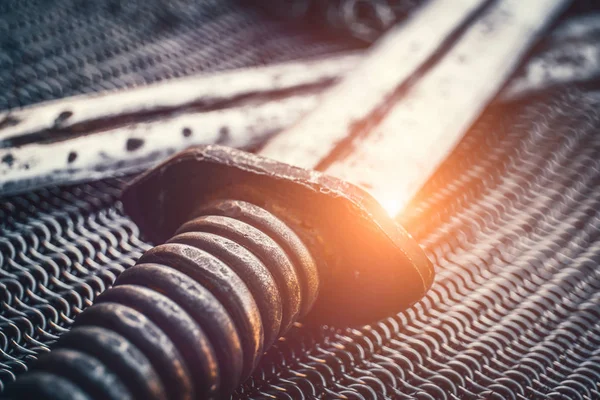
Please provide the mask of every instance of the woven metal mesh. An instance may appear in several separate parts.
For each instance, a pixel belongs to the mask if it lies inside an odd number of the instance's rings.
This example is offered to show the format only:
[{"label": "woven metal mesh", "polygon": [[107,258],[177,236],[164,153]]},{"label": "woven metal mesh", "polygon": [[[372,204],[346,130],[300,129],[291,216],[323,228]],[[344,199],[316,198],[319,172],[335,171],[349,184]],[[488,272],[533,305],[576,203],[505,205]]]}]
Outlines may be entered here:
[{"label": "woven metal mesh", "polygon": [[[600,272],[596,266],[600,257],[599,234],[600,184],[600,95],[569,92],[553,96],[546,101],[491,108],[410,207],[403,220],[436,263],[437,281],[427,296],[408,311],[365,328],[341,330],[326,327],[310,328],[299,326],[268,352],[259,371],[234,396],[241,398],[300,398],[304,397],[370,399],[388,397],[402,399],[506,399],[600,399]],[[0,287],[2,291],[0,318],[0,375],[5,382],[26,369],[26,364],[69,325],[75,315],[86,306],[148,247],[139,236],[136,226],[123,214],[118,200],[120,182],[107,181],[61,189],[55,188],[3,200],[0,204],[1,237],[0,242]]]},{"label": "woven metal mesh", "polygon": [[489,111],[425,188],[403,219],[436,264],[437,280],[427,296],[408,311],[367,328],[341,331],[323,328],[317,334],[300,329],[281,345],[262,372],[249,385],[252,389],[281,398],[300,398],[300,392],[326,398],[471,399],[600,399],[600,286],[598,234],[600,135],[599,97],[569,93],[557,96],[546,103],[499,108]]},{"label": "woven metal mesh", "polygon": [[131,87],[202,72],[252,66],[333,53],[359,46],[357,41],[341,39],[314,25],[309,27],[306,23],[277,20],[238,0],[96,0],[2,0],[0,4],[0,89],[0,110],[83,93]]},{"label": "woven metal mesh", "polygon": [[[600,184],[600,95],[592,93],[562,92],[546,98],[490,109],[419,195],[402,219],[436,263],[437,281],[427,296],[407,312],[365,328],[344,330],[297,326],[267,354],[256,374],[235,393],[235,398],[460,399],[600,399],[600,273],[597,266],[600,255],[599,236]],[[321,31],[288,22],[279,22],[229,1],[153,1],[4,0],[0,6],[0,110],[85,92],[137,85],[201,71],[240,67],[334,52],[356,46],[356,42],[338,40]],[[0,200],[0,384],[12,381],[32,360],[70,326],[72,319],[148,248],[135,225],[123,213],[118,198],[123,182],[110,180],[64,188],[52,188]]]}]

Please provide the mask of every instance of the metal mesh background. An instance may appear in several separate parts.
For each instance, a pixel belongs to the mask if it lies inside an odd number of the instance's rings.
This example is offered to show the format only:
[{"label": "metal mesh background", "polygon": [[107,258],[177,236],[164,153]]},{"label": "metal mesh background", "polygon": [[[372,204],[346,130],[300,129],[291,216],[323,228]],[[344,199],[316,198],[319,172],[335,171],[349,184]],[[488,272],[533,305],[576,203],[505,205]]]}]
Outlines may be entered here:
[{"label": "metal mesh background", "polygon": [[271,19],[255,7],[245,6],[242,0],[3,0],[0,3],[0,89],[0,110],[83,93],[136,86],[205,71],[212,71],[251,66],[321,55],[357,47],[361,44],[356,40],[342,39],[315,25],[308,27],[307,23]]},{"label": "metal mesh background", "polygon": [[[407,312],[362,329],[296,328],[265,357],[260,371],[235,395],[240,398],[300,398],[304,397],[366,399],[388,398],[409,399],[600,399],[600,272],[597,266],[600,255],[600,94],[568,92],[555,95],[544,102],[497,107],[488,111],[409,209],[402,222],[413,232],[437,266],[437,281],[427,296]],[[118,200],[120,182],[107,181],[61,189],[53,188],[3,200],[0,204],[1,237],[0,242],[0,329],[0,375],[5,382],[26,369],[26,363],[69,325],[73,317],[86,306],[147,248],[135,225],[123,214]]]},{"label": "metal mesh background", "polygon": [[[600,94],[564,90],[550,97],[489,109],[417,198],[402,219],[437,265],[436,284],[424,299],[406,312],[361,329],[338,330],[327,327],[296,327],[270,351],[255,375],[235,394],[234,398],[461,399],[600,399],[600,214]],[[175,34],[171,27],[157,34],[152,5],[158,2],[95,2],[95,12],[82,11],[79,1],[4,0],[0,7],[0,29],[11,28],[12,36],[0,35],[5,53],[0,52],[0,87],[10,84],[13,89],[0,96],[0,109],[88,91],[139,84],[202,70],[227,68],[333,52],[355,45],[330,39],[326,34],[270,20],[254,11],[236,8],[226,1],[200,3],[206,19],[184,19]],[[69,326],[73,318],[148,248],[135,225],[123,213],[118,198],[122,182],[110,180],[64,188],[52,188],[0,200],[0,382],[7,383]],[[213,31],[232,36],[230,45],[206,44]],[[120,22],[115,22],[111,4],[133,4],[135,13],[123,8]],[[244,51],[259,39],[266,47]]]},{"label": "metal mesh background", "polygon": [[[409,209],[403,222],[413,232],[437,266],[436,284],[424,299],[407,312],[362,329],[296,328],[266,355],[260,371],[235,395],[241,398],[298,398],[315,396],[324,398],[473,399],[596,399],[600,398],[600,271],[597,264],[600,259],[600,94],[567,92],[551,96],[548,101],[494,108],[488,111]],[[0,375],[5,382],[26,368],[26,363],[69,325],[73,317],[86,306],[148,247],[139,236],[136,226],[124,215],[118,200],[120,182],[107,181],[61,189],[54,188],[2,200],[0,207],[1,234],[0,243],[0,307]]]}]

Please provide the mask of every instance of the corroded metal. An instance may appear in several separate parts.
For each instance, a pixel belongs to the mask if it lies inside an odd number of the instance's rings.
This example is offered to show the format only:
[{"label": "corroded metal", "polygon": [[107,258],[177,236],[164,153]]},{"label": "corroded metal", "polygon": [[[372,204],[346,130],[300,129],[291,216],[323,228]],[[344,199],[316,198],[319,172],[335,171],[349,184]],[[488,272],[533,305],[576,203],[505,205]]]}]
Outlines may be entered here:
[{"label": "corroded metal", "polygon": [[[208,204],[167,243],[147,251],[134,266],[119,276],[113,287],[102,294],[95,303],[78,317],[72,330],[60,339],[51,353],[43,357],[34,368],[47,374],[58,374],[67,379],[63,386],[82,387],[91,399],[111,399],[118,388],[124,399],[197,399],[223,398],[253,371],[264,352],[264,344],[269,346],[289,329],[296,320],[310,310],[319,290],[319,276],[312,256],[292,230],[266,210],[240,201],[221,201]],[[5,393],[10,398],[27,398],[45,390],[46,376],[33,374],[11,387]],[[84,363],[103,366],[90,372],[80,370]],[[54,398],[71,398],[59,390]],[[276,232],[276,239],[269,238]]]},{"label": "corroded metal", "polygon": [[[110,398],[118,387],[133,398],[206,399],[225,397],[254,370],[264,352],[299,319],[342,326],[368,323],[406,308],[422,297],[433,281],[433,267],[414,240],[387,216],[370,196],[356,187],[313,171],[304,170],[226,147],[208,146],[183,152],[137,179],[124,193],[123,200],[127,211],[153,241],[164,243],[149,250],[85,311],[76,320],[72,331],[60,339],[54,351],[44,357],[39,368],[49,374],[59,373],[95,399]],[[106,330],[112,341],[87,343],[96,349],[81,349],[77,339],[92,329]],[[6,395],[20,398],[35,393],[44,382],[36,377],[30,386],[19,384],[9,387]],[[127,364],[133,355],[118,351],[125,346],[138,348],[141,371],[131,371]],[[93,376],[77,370],[84,361],[91,365],[103,365]],[[144,371],[156,371],[157,377],[144,379],[140,375]],[[102,364],[94,358],[105,352]],[[154,367],[143,369],[144,361]],[[114,359],[105,360],[110,353]]]},{"label": "corroded metal", "polygon": [[[353,185],[320,173],[295,167],[234,149],[214,145],[187,150],[137,179],[123,195],[125,209],[153,242],[163,243],[179,230],[195,230],[200,226],[214,233],[221,233],[197,221],[191,222],[198,208],[215,200],[233,198],[253,204],[269,212],[262,219],[271,218],[278,219],[291,228],[313,256],[321,279],[330,285],[320,287],[319,296],[312,318],[331,323],[364,323],[409,305],[422,295],[431,283],[433,275],[430,265],[418,246],[403,228],[395,224],[371,196]],[[300,271],[304,284],[309,284],[311,304],[317,291],[314,268],[304,268]],[[242,221],[252,224],[250,218],[261,215],[231,205],[228,211],[237,218],[245,214]],[[269,223],[271,234],[260,227],[276,242],[284,239]],[[238,227],[230,225],[229,229],[234,232]],[[307,265],[305,260],[297,265]]]}]

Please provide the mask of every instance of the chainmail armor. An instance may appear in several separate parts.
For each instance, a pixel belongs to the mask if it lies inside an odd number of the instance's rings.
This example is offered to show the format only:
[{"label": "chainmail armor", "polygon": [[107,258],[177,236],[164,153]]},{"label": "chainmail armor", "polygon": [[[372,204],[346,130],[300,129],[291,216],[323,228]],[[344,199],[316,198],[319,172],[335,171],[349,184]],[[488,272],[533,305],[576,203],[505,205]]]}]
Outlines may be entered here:
[{"label": "chainmail armor", "polygon": [[[416,198],[401,220],[426,250],[436,267],[437,279],[429,294],[411,309],[367,327],[352,329],[297,326],[268,352],[257,372],[235,393],[234,398],[459,399],[599,399],[600,367],[600,247],[599,243],[600,177],[600,94],[591,90],[564,89],[543,97],[490,108]],[[159,24],[157,1],[129,2],[117,11],[119,2],[93,2],[94,12],[80,11],[77,0],[57,0],[45,3],[39,0],[10,0],[0,3],[0,29],[10,29],[11,35],[0,34],[4,51],[0,53],[0,87],[13,88],[0,94],[0,110],[90,91],[121,88],[203,71],[236,67],[335,52],[357,46],[357,42],[336,39],[328,33],[306,29],[301,23],[284,23],[230,2],[176,2],[173,11],[182,21],[175,30],[154,30],[143,24]],[[61,188],[54,187],[0,200],[0,385],[13,381],[72,324],[72,320],[150,247],[117,201],[124,181],[107,180]],[[230,32],[227,43],[211,44],[208,36]],[[260,48],[249,51],[248,45],[262,37]],[[193,8],[178,15],[177,7]]]}]

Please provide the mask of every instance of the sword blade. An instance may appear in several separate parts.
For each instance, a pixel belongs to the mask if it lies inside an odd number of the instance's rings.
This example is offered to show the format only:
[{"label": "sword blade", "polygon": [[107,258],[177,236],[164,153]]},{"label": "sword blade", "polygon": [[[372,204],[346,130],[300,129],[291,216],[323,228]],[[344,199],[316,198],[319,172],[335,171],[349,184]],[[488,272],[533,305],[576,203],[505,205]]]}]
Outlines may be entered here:
[{"label": "sword blade", "polygon": [[[341,143],[329,154],[324,153],[323,139],[302,144],[309,132],[318,137],[319,130],[326,129],[327,138],[338,142],[338,136],[329,136],[329,123],[335,123],[335,132],[341,127],[349,131],[355,119],[344,110],[354,110],[362,104],[362,97],[352,93],[362,90],[361,83],[355,79],[350,81],[353,87],[344,84],[327,96],[324,107],[320,107],[304,123],[300,123],[292,132],[278,136],[263,154],[270,156],[279,156],[280,160],[316,168],[365,188],[393,215],[398,213],[417,192],[453,149],[463,135],[512,74],[541,34],[570,2],[565,0],[548,0],[529,2],[518,0],[501,0],[493,4],[474,22],[436,64],[412,85],[407,90],[375,126],[364,124],[362,133],[350,135],[350,140]],[[326,114],[335,112],[335,106],[343,111],[333,117]],[[298,129],[305,130],[302,138]],[[317,142],[321,148],[314,148]]]},{"label": "sword blade", "polygon": [[[477,13],[483,7],[491,2],[481,0],[433,0],[422,6],[407,20],[393,28],[379,41],[375,43],[361,63],[347,75],[321,99],[318,109],[304,118],[290,129],[272,140],[260,151],[262,155],[293,165],[306,168],[313,168],[329,153],[330,149],[354,133],[357,125],[361,126],[373,122],[378,113],[407,81],[421,71],[426,63],[432,60]],[[316,140],[305,140],[310,135],[314,135]]]},{"label": "sword blade", "polygon": [[[119,175],[151,167],[169,155],[193,145],[215,143],[244,148],[256,148],[271,135],[298,122],[302,116],[317,108],[318,96],[359,65],[367,52],[337,55],[333,57],[189,77],[140,88],[61,99],[21,109],[0,113],[0,194],[4,195],[56,184],[67,184]],[[550,34],[544,37],[544,43],[496,98],[495,101],[509,101],[562,84],[589,84],[600,77],[600,45],[594,38],[600,22],[600,13],[570,18],[564,21]],[[335,145],[323,134],[315,138],[328,154]],[[134,151],[126,151],[128,142],[144,140],[144,145]],[[61,118],[68,110],[69,118]]]}]

